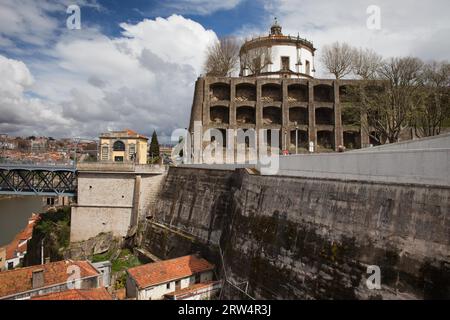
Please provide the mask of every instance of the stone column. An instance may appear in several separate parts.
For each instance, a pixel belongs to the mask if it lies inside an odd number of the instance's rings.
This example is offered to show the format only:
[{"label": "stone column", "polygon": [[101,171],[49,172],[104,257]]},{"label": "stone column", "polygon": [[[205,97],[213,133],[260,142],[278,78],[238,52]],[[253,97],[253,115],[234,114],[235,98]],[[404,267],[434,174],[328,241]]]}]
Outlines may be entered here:
[{"label": "stone column", "polygon": [[259,131],[263,126],[262,115],[263,117],[262,106],[261,98],[262,94],[262,88],[260,80],[256,80],[256,103],[255,108],[256,108],[255,112],[256,122],[255,120],[256,135],[256,139],[257,151],[259,155]]},{"label": "stone column", "polygon": [[229,127],[234,129],[235,127],[236,129],[236,103],[235,99],[236,93],[236,86],[235,79],[231,79],[230,84],[230,94],[229,113]]},{"label": "stone column", "polygon": [[339,144],[343,146],[343,132],[341,114],[341,109],[339,93],[339,80],[335,80],[333,85],[334,89],[334,112],[335,128],[334,132],[335,136],[335,149],[337,152]]},{"label": "stone column", "polygon": [[309,97],[308,104],[309,121],[308,130],[308,137],[309,135],[308,147],[309,149],[309,142],[313,141],[314,145],[314,149],[316,150],[317,146],[317,137],[316,133],[315,116],[314,95],[314,80],[309,80],[308,83],[308,99]]},{"label": "stone column", "polygon": [[[288,129],[289,125],[289,114],[288,93],[288,81],[283,79],[282,84],[282,128],[280,134],[282,134],[282,143],[281,150],[285,150],[288,149],[288,145],[289,133]],[[285,131],[287,132],[285,135]]]},{"label": "stone column", "polygon": [[130,222],[130,229],[136,226],[137,226],[139,217],[140,215],[140,207],[139,209],[140,198],[141,180],[141,176],[136,174],[135,179],[133,197],[133,204]]}]

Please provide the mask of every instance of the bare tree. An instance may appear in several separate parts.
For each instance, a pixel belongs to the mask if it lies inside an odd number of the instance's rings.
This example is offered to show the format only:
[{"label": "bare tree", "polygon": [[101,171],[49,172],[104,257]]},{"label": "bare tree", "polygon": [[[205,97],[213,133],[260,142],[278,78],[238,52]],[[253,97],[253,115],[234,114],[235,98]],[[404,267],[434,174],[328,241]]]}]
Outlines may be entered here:
[{"label": "bare tree", "polygon": [[351,46],[346,43],[341,44],[338,42],[336,42],[331,45],[327,45],[322,48],[322,54],[320,58],[321,62],[329,73],[332,73],[337,79],[341,79],[352,72],[352,66],[353,58],[355,54],[355,50]]},{"label": "bare tree", "polygon": [[381,65],[382,61],[382,56],[373,51],[374,50],[366,49],[364,50],[360,48],[359,50],[355,50],[353,55],[352,68],[353,73],[358,76],[365,80],[376,79],[377,72]]},{"label": "bare tree", "polygon": [[272,55],[270,47],[256,47],[246,51],[241,54],[241,70],[248,69],[252,75],[257,75],[261,73],[261,71],[271,63],[272,63]]},{"label": "bare tree", "polygon": [[415,135],[421,137],[432,136],[440,134],[442,125],[445,120],[450,118],[450,64],[447,62],[438,62],[434,61],[424,66],[422,77],[422,104],[416,109],[414,121],[414,127]]},{"label": "bare tree", "polygon": [[421,103],[420,80],[423,63],[418,58],[407,57],[405,58],[394,58],[383,61],[377,73],[383,82],[366,81],[359,92],[359,99],[363,113],[367,115],[366,125],[364,129],[373,138],[381,143],[392,143],[397,142],[400,134],[404,129],[410,126],[414,117],[414,112]]},{"label": "bare tree", "polygon": [[238,68],[239,56],[239,51],[240,45],[236,38],[230,37],[219,38],[219,41],[210,46],[207,50],[207,57],[204,68],[207,75],[214,76],[219,76],[223,77],[230,76]]}]

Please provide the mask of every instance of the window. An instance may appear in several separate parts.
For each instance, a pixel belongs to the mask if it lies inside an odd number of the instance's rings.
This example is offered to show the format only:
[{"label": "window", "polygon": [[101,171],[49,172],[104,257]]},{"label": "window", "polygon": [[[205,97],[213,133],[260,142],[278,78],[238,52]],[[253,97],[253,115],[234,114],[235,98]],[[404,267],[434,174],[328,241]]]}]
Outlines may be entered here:
[{"label": "window", "polygon": [[103,147],[102,145],[101,152],[101,160],[106,161],[109,159],[109,147],[108,145],[104,145]]},{"label": "window", "polygon": [[201,282],[201,278],[199,273],[195,275],[195,283],[200,283]]},{"label": "window", "polygon": [[132,160],[134,160],[136,151],[136,145],[134,144],[130,144],[129,147],[129,158]]},{"label": "window", "polygon": [[123,156],[115,156],[114,159],[115,162],[123,162],[124,161]]},{"label": "window", "polygon": [[166,285],[166,289],[170,289],[171,285],[171,283],[167,283]]},{"label": "window", "polygon": [[307,59],[306,61],[305,72],[307,75],[310,75],[310,63]]},{"label": "window", "polygon": [[288,71],[290,70],[289,57],[281,57],[281,67],[282,71]]},{"label": "window", "polygon": [[125,144],[121,141],[116,141],[115,143],[114,141],[113,147],[113,151],[125,151]]},{"label": "window", "polygon": [[181,280],[177,280],[175,283],[175,289],[177,290],[181,289]]}]

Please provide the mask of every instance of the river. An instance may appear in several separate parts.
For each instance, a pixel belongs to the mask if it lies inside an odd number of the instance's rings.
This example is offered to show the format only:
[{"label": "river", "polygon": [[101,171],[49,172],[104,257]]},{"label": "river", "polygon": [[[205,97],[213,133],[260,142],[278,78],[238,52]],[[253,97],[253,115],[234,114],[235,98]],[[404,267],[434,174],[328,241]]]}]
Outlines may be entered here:
[{"label": "river", "polygon": [[0,195],[0,246],[10,243],[18,232],[25,228],[29,218],[34,211],[38,213],[42,211],[43,205],[42,197],[36,196],[29,196],[10,198],[2,198]]}]

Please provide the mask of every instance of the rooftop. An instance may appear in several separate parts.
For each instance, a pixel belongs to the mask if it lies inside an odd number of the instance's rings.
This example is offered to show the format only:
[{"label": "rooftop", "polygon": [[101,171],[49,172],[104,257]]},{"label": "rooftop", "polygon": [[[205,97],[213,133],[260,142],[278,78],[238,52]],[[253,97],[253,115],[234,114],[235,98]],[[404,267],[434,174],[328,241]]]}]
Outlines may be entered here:
[{"label": "rooftop", "polygon": [[33,290],[32,283],[32,279],[33,271],[43,270],[44,276],[44,283],[43,287],[66,283],[68,276],[68,267],[74,265],[80,267],[80,277],[82,278],[98,276],[99,272],[87,261],[80,261],[64,260],[56,262],[11,270],[0,272],[0,297],[8,296],[28,291]]},{"label": "rooftop", "polygon": [[22,231],[18,233],[10,244],[6,248],[6,259],[8,260],[12,259],[16,257],[16,253],[23,253],[27,251],[27,244],[28,240],[32,238],[33,229],[35,225],[40,218],[38,214],[33,214],[29,220],[27,225]]},{"label": "rooftop", "polygon": [[110,294],[106,289],[102,287],[103,288],[97,288],[81,290],[67,290],[67,291],[51,293],[46,295],[32,297],[31,300],[114,300]]},{"label": "rooftop", "polygon": [[215,289],[219,287],[220,287],[221,282],[219,281],[208,281],[206,282],[194,284],[188,287],[174,291],[164,295],[170,299],[177,298],[177,300],[180,298],[184,298],[192,296],[197,294],[205,289],[206,291],[210,291],[206,289]]},{"label": "rooftop", "polygon": [[112,131],[100,134],[100,138],[129,138],[140,139],[144,139],[148,140],[148,137],[145,136],[140,134],[133,130],[129,129],[124,129],[126,130],[118,131]]},{"label": "rooftop", "polygon": [[190,255],[168,260],[147,264],[128,269],[128,273],[135,281],[139,288],[146,288],[152,286],[187,277],[202,272],[213,270],[215,266],[206,260],[195,255]]}]

